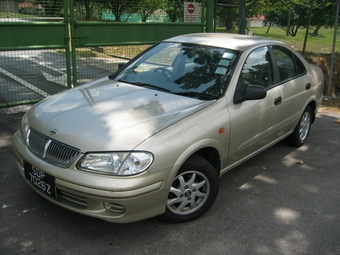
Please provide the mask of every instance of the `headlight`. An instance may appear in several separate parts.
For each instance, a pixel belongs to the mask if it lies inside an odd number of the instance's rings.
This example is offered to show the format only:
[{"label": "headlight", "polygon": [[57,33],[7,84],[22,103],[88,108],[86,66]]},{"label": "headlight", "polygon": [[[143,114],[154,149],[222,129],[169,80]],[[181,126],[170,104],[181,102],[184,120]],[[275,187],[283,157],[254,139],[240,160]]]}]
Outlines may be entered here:
[{"label": "headlight", "polygon": [[88,153],[81,159],[77,165],[77,168],[80,170],[96,172],[105,174],[116,175],[124,176],[137,174],[147,170],[153,161],[153,155],[148,152],[112,152],[110,153]]},{"label": "headlight", "polygon": [[20,129],[20,133],[22,138],[25,145],[27,144],[28,138],[29,125],[28,120],[27,113],[25,113],[22,119]]}]

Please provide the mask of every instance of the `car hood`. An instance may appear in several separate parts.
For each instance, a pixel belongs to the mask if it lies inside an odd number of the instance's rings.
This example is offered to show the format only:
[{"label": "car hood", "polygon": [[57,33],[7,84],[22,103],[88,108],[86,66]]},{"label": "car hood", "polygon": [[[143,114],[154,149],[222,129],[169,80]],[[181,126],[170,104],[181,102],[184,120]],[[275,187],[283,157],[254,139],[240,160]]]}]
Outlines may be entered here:
[{"label": "car hood", "polygon": [[215,101],[204,101],[182,96],[175,95],[111,80],[106,77],[100,80],[71,90],[60,93],[43,101],[32,108],[28,115],[29,123],[31,127],[44,134],[63,143],[76,147],[84,152],[93,151],[132,150],[139,144],[154,134],[188,116],[212,104]]}]

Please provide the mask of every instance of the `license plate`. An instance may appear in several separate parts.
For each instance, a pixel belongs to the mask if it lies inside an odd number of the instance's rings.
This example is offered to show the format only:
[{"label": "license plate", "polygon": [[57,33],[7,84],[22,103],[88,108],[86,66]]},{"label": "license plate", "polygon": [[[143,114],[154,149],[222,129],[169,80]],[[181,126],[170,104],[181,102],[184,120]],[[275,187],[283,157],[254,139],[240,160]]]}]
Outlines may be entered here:
[{"label": "license plate", "polygon": [[25,162],[24,166],[25,174],[25,178],[29,181],[36,187],[48,195],[53,196],[51,197],[56,197],[55,178],[52,176],[42,171],[36,167],[29,164],[29,163]]}]

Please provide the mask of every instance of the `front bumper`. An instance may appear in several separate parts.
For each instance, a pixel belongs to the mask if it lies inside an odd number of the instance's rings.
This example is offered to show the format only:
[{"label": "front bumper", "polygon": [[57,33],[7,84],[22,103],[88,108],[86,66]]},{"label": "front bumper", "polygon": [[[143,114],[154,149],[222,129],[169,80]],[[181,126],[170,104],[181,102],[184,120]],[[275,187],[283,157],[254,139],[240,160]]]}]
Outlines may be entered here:
[{"label": "front bumper", "polygon": [[[166,169],[157,172],[151,173],[147,171],[139,175],[127,177],[120,177],[100,175],[76,170],[74,165],[67,169],[62,168],[51,165],[34,156],[24,145],[20,137],[19,131],[13,136],[13,150],[18,162],[19,168],[22,175],[30,186],[41,195],[50,201],[62,207],[86,215],[102,219],[110,222],[121,223],[125,223],[137,221],[159,215],[165,212],[165,205],[170,185],[166,180],[169,180],[169,175],[172,169]],[[55,178],[56,196],[51,196],[34,185],[30,181],[25,178],[24,167],[24,161],[28,162],[32,165]]]}]

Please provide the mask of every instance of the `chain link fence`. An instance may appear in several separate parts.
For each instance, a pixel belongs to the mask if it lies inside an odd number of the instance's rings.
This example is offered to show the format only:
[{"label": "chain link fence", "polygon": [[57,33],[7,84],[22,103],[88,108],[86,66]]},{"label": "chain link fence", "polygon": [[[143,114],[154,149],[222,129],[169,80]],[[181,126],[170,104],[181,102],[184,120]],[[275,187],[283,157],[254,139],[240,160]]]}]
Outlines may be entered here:
[{"label": "chain link fence", "polygon": [[[282,41],[290,45],[296,50],[302,53],[308,61],[321,67],[325,76],[325,89],[324,94],[328,96],[335,97],[340,96],[340,74],[338,71],[340,67],[340,63],[337,59],[340,49],[340,41],[336,39],[339,34],[337,21],[338,17],[336,13],[339,1],[294,1],[296,2],[289,1],[285,2],[281,1],[246,1],[245,24],[245,33],[252,35],[265,37]],[[215,32],[226,33],[238,33],[238,29],[240,24],[240,7],[238,4],[242,1],[235,1],[219,0],[216,5],[215,16]]]},{"label": "chain link fence", "polygon": [[169,1],[174,3],[170,11],[169,5],[165,5],[163,1],[159,0],[149,1],[132,0],[128,1],[119,0],[117,1],[96,0],[92,1],[75,1],[75,19],[81,21],[106,21],[110,22],[114,21],[127,22],[158,22],[181,21],[182,17],[183,7],[180,3],[182,1]]},{"label": "chain link fence", "polygon": [[[128,0],[117,0],[113,1],[109,0],[76,0],[72,1],[54,0],[0,0],[0,22],[25,22],[47,20],[53,20],[63,19],[65,9],[70,3],[74,12],[74,18],[79,21],[96,21],[147,22],[183,22],[185,18],[184,15],[185,1],[181,0]],[[201,8],[201,0],[196,1],[188,1],[193,3]]]},{"label": "chain link fence", "polygon": [[0,0],[0,22],[27,22],[50,21],[59,21],[63,20],[64,15],[63,14],[64,10],[63,1],[49,0],[44,0],[40,1],[34,0],[24,0],[20,1],[16,0]]},{"label": "chain link fence", "polygon": [[78,85],[81,85],[89,82],[109,75],[118,70],[118,65],[128,61],[143,51],[152,46],[152,44],[144,44],[140,45],[123,45],[100,47],[102,46],[93,47],[76,48],[77,75]]},{"label": "chain link fence", "polygon": [[[61,24],[64,19],[63,8],[63,1],[36,1],[0,0],[0,31],[2,31],[0,51],[0,108],[5,108],[13,106],[35,103],[47,97],[63,90],[67,89],[67,84],[66,71],[67,67],[64,53],[67,45],[60,45],[61,48],[46,49],[51,46],[46,45],[46,48],[39,46],[37,31],[33,25],[45,23],[53,23],[57,25]],[[20,42],[29,45],[21,47]],[[9,44],[9,49],[5,46]],[[18,46],[14,45],[18,42]]]},{"label": "chain link fence", "polygon": [[[127,34],[132,33],[128,27],[116,30],[116,24],[133,23],[137,24],[164,23],[181,23],[185,22],[184,1],[172,0],[165,1],[161,0],[146,1],[142,0],[118,1],[100,0],[0,0],[0,29],[7,29],[9,37],[7,45],[0,47],[0,108],[38,102],[44,98],[74,86],[81,85],[113,73],[118,69],[118,64],[129,60],[152,45],[152,43],[143,44],[136,41],[115,42],[115,38],[120,38],[123,30],[125,37],[130,38]],[[96,26],[83,34],[77,34],[83,27],[92,24],[96,24],[98,29],[98,22],[108,27],[101,35],[106,41],[103,46],[99,43],[86,43],[93,45],[85,47],[88,33],[95,32]],[[48,31],[53,34],[54,25],[62,26],[63,32],[62,42],[57,43],[51,42],[45,43]],[[198,7],[195,13],[196,22],[201,22],[201,5],[198,0],[194,5]],[[103,37],[112,32],[112,42]],[[13,42],[21,41],[24,43],[11,46]],[[45,26],[40,34],[36,29]],[[23,31],[27,35],[20,35]]]},{"label": "chain link fence", "polygon": [[[305,37],[307,32],[306,47],[305,52],[322,53],[332,53],[335,21],[336,1],[334,1],[325,7],[329,13],[329,20],[322,25],[311,21],[307,31],[308,17],[309,10],[316,19],[320,13],[320,8],[324,11],[321,6],[314,6],[311,11],[306,5],[304,10],[299,12],[290,7],[286,3],[286,9],[273,14],[274,10],[269,6],[265,9],[264,7],[253,4],[246,7],[246,34],[266,37],[283,41],[289,44],[299,51],[303,51]],[[227,4],[223,2],[237,2],[235,1],[217,1],[215,15],[215,31],[220,32],[237,33],[238,31],[240,6],[237,4]],[[338,52],[340,49],[340,41],[337,41],[336,48]],[[299,17],[299,13],[304,13],[303,19]],[[275,15],[283,14],[284,18],[280,18]],[[290,21],[287,17],[291,16]],[[251,3],[255,1],[248,1]]]},{"label": "chain link fence", "polygon": [[31,103],[59,92],[67,88],[66,72],[65,59],[64,55],[56,50],[20,50],[18,51],[0,51],[0,80],[1,84],[0,95],[0,104],[10,104],[13,102]]}]

